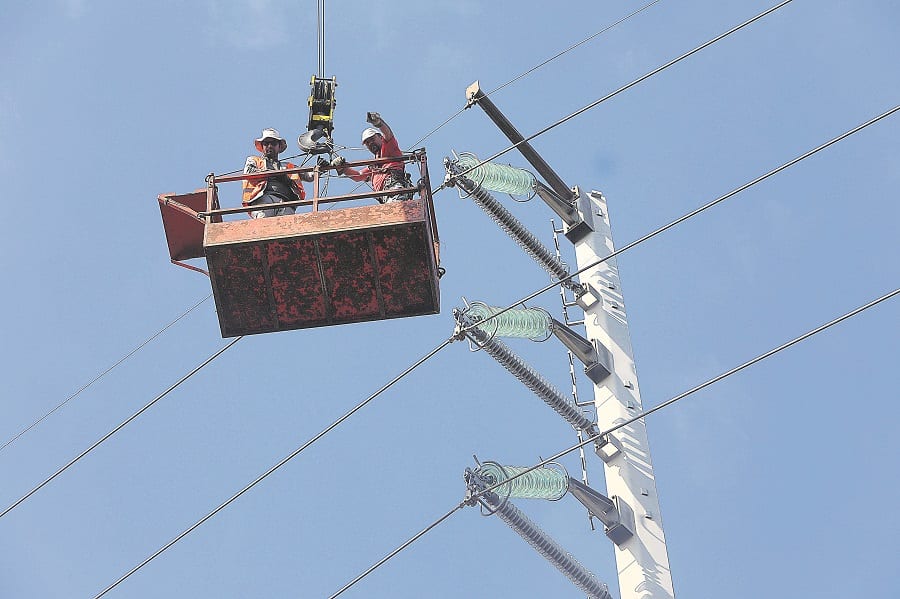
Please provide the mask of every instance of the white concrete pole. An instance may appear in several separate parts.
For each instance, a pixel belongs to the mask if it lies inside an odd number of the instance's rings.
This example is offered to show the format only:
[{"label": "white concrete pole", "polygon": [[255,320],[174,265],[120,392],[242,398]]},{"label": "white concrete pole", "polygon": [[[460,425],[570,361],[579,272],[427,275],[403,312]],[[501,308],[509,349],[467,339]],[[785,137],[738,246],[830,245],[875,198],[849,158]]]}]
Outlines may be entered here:
[{"label": "white concrete pole", "polygon": [[[617,497],[633,509],[635,520],[635,535],[619,546],[614,545],[621,599],[674,599],[674,592],[649,446],[644,422],[640,420],[611,434],[621,453],[606,462],[604,468],[608,495]],[[585,309],[585,326],[588,339],[597,341],[610,350],[613,357],[613,374],[594,388],[599,430],[603,431],[636,415],[643,409],[616,262],[614,258],[580,274],[580,282],[589,284],[601,297],[599,301]],[[579,269],[608,255],[614,251],[606,200],[599,191],[578,196],[578,205],[582,215],[595,231],[574,244]]]}]

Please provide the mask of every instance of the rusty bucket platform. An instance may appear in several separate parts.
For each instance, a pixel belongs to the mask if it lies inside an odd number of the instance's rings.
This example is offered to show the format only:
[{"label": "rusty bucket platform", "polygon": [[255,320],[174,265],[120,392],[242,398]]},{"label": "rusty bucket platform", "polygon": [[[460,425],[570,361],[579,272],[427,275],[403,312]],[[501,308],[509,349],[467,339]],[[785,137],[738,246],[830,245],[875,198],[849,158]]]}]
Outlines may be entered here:
[{"label": "rusty bucket platform", "polygon": [[437,271],[423,203],[417,200],[241,221],[211,223],[205,227],[204,246],[223,337],[438,313]]},{"label": "rusty bucket platform", "polygon": [[[183,195],[163,194],[158,196],[171,262],[209,275],[222,335],[226,337],[433,314],[440,312],[439,275],[439,240],[423,150],[404,155],[405,161],[419,165],[422,177],[417,187],[405,189],[414,199],[389,203],[320,210],[319,204],[357,200],[372,200],[393,192],[378,192],[321,198],[314,190],[313,199],[283,203],[297,207],[311,206],[312,211],[282,216],[242,220],[223,220],[223,215],[235,215],[251,208],[219,209],[217,183],[240,180],[247,176],[208,177],[208,188]],[[313,189],[318,191],[319,168],[296,168],[279,172],[314,173]],[[207,271],[182,261],[206,256]]]}]

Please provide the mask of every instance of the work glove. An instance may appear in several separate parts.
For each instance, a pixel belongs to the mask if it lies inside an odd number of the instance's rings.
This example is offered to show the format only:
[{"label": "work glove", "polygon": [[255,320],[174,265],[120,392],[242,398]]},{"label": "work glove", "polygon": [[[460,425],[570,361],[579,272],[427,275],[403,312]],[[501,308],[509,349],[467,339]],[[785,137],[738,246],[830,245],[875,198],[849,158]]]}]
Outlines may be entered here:
[{"label": "work glove", "polygon": [[342,156],[337,155],[331,160],[330,165],[335,168],[338,174],[342,174],[346,161]]},{"label": "work glove", "polygon": [[317,161],[317,167],[321,170],[328,170],[328,169],[331,165],[331,163],[323,157],[320,156]]},{"label": "work glove", "polygon": [[384,122],[379,113],[375,112],[367,112],[367,121],[375,127],[379,128],[383,126]]}]

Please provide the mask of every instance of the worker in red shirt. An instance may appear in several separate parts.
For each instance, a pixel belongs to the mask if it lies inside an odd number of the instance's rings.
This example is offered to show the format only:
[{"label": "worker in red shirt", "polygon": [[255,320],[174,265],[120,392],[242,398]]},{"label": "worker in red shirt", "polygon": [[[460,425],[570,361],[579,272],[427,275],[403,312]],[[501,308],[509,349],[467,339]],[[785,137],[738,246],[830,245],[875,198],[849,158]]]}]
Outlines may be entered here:
[{"label": "worker in red shirt", "polygon": [[[345,175],[356,181],[368,181],[375,192],[413,187],[409,179],[402,161],[380,163],[372,166],[366,167],[360,171],[350,167],[344,167],[345,161],[341,156],[337,156],[330,162],[339,174]],[[363,144],[376,158],[399,157],[403,154],[391,129],[377,112],[367,112],[367,121],[374,126],[366,128],[362,133],[361,140]],[[407,193],[380,197],[379,202],[386,203],[412,199],[412,193]]]}]

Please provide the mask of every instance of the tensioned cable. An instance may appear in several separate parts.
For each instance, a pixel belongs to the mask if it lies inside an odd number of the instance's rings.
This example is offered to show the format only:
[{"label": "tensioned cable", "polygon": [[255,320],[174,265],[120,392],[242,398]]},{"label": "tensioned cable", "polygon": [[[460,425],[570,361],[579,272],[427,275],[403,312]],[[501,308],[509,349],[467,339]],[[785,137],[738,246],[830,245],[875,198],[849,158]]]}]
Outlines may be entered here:
[{"label": "tensioned cable", "polygon": [[407,547],[455,513],[457,511],[465,506],[465,501],[463,501],[404,543],[395,550],[374,564],[367,570],[329,597],[329,599],[334,599],[350,588],[384,563],[388,561]]},{"label": "tensioned cable", "polygon": [[590,443],[600,440],[605,436],[675,403],[703,389],[790,347],[899,294],[900,287],[890,292],[791,340],[748,361],[730,370],[704,382],[662,403],[589,438],[507,479],[489,487],[477,495],[495,489],[501,485],[526,474]]},{"label": "tensioned cable", "polygon": [[0,450],[1,451],[40,423],[99,380],[156,338],[193,311],[213,295],[209,294],[191,307],[186,311],[137,346],[128,353],[69,396],[64,400],[38,419],[1,445]]},{"label": "tensioned cable", "polygon": [[[576,276],[603,263],[681,223],[720,203],[786,169],[811,156],[883,119],[900,110],[900,104],[891,109],[797,157],[739,187],[647,234],[615,251],[528,295],[513,304],[498,310],[477,323],[480,326],[492,319],[566,282],[571,280]],[[464,333],[473,329],[476,325],[461,328],[460,333]]]},{"label": "tensioned cable", "polygon": [[0,513],[0,519],[7,514],[61,474],[136,418],[216,358],[244,337],[240,336],[231,341],[151,401],[93,444],[22,497]]},{"label": "tensioned cable", "polygon": [[[486,97],[521,79],[572,50],[605,33],[661,1],[662,0],[654,0],[606,27],[560,52],[485,94]],[[469,106],[467,103],[465,106],[415,143],[409,148],[415,148],[429,137],[438,131],[465,111]]]},{"label": "tensioned cable", "polygon": [[608,94],[581,108],[565,117],[495,154],[462,171],[459,175],[464,175],[484,164],[492,161],[525,143],[541,135],[604,102],[685,59],[727,37],[732,34],[790,3],[793,0],[785,0],[779,4],[774,6],[695,48]]},{"label": "tensioned cable", "polygon": [[381,394],[455,340],[451,337],[436,347],[378,390],[295,450],[234,495],[152,554],[93,598],[98,599],[106,594],[158,556],[207,521],[288,462],[324,436]]},{"label": "tensioned cable", "polygon": [[[621,248],[564,278],[539,290],[486,318],[480,324],[509,310],[555,287],[564,281],[569,280],[588,269],[592,268],[682,222],[752,186],[800,161],[899,110],[900,105],[893,109],[837,137],[767,173],[692,212]],[[153,554],[97,596],[97,599],[120,583],[178,541],[224,508],[264,478],[284,464],[369,402],[384,390],[432,355],[451,342],[447,340],[423,359],[359,405],[267,472]],[[577,449],[600,437],[594,436],[575,446],[572,450]],[[469,329],[463,328],[461,333]]]},{"label": "tensioned cable", "polygon": [[317,0],[317,27],[318,59],[318,66],[320,79],[325,77],[325,0]]},{"label": "tensioned cable", "polygon": [[[699,385],[606,430],[588,438],[510,477],[495,483],[478,492],[472,494],[470,498],[475,499],[537,469],[547,465],[574,451],[599,440],[606,436],[643,418],[673,404],[690,395],[726,378],[792,346],[899,294],[899,288],[795,338]],[[410,539],[339,590],[330,599],[338,596],[383,564],[409,546],[461,508],[466,502],[461,503]]]}]

